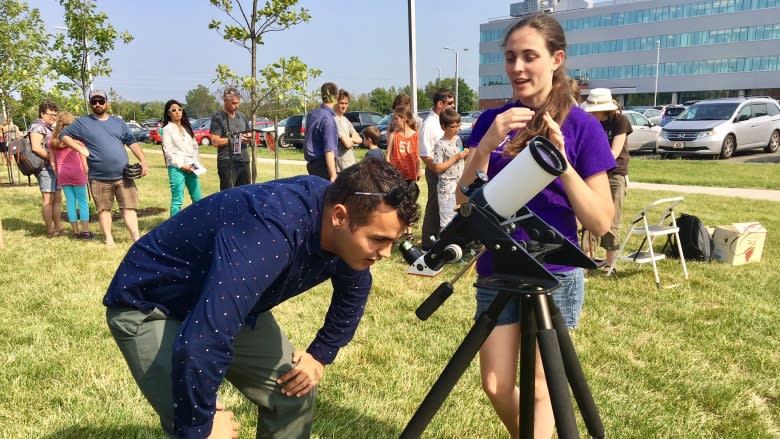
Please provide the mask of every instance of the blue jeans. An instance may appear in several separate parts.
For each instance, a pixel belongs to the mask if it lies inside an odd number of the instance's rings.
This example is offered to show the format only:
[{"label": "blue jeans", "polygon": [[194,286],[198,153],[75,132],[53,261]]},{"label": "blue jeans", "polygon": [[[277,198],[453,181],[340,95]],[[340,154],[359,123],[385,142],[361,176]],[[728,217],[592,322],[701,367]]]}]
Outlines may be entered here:
[{"label": "blue jeans", "polygon": [[78,220],[84,222],[89,222],[89,209],[86,185],[63,185],[63,192],[65,196],[67,214],[69,223],[74,223]]},{"label": "blue jeans", "polygon": [[[559,287],[551,293],[553,299],[556,305],[560,310],[564,321],[569,330],[577,327],[581,310],[584,302],[584,271],[581,267],[571,271],[559,273],[554,273],[560,283]],[[497,325],[505,325],[520,322],[520,296],[513,296],[497,319]],[[477,304],[475,318],[479,317],[489,306],[499,291],[483,288],[477,288],[476,297]]]},{"label": "blue jeans", "polygon": [[171,197],[170,216],[173,216],[181,210],[184,197],[184,187],[186,186],[193,203],[202,199],[200,182],[198,176],[191,172],[186,172],[174,166],[167,166],[171,191]]}]

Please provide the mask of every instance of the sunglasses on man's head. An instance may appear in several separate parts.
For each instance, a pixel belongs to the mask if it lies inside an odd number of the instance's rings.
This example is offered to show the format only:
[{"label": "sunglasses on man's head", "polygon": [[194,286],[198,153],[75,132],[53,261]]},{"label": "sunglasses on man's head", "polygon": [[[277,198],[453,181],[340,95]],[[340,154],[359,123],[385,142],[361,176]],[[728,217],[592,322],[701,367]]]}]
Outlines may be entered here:
[{"label": "sunglasses on man's head", "polygon": [[106,102],[106,100],[104,99],[94,99],[90,100],[90,102],[91,105],[104,105]]},{"label": "sunglasses on man's head", "polygon": [[402,204],[405,199],[411,201],[412,203],[416,202],[419,195],[419,188],[415,182],[410,182],[406,188],[404,188],[399,185],[392,188],[387,192],[382,193],[374,192],[354,192],[355,195],[365,195],[382,196],[385,202],[392,207],[397,208]]}]

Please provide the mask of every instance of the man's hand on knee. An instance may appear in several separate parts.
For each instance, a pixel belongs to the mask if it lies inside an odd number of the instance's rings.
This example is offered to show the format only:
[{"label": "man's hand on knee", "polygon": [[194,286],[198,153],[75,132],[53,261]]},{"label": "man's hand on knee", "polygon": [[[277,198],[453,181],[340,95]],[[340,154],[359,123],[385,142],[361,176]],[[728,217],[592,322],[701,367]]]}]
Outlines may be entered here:
[{"label": "man's hand on knee", "polygon": [[232,411],[217,410],[215,413],[213,420],[212,430],[210,436],[209,434],[208,439],[238,439],[238,432],[239,424],[234,419],[234,415]]},{"label": "man's hand on knee", "polygon": [[292,360],[295,365],[293,368],[277,380],[277,384],[284,384],[282,391],[285,395],[290,396],[294,395],[299,397],[307,394],[316,387],[322,379],[324,372],[324,365],[306,352],[299,352],[295,351]]}]

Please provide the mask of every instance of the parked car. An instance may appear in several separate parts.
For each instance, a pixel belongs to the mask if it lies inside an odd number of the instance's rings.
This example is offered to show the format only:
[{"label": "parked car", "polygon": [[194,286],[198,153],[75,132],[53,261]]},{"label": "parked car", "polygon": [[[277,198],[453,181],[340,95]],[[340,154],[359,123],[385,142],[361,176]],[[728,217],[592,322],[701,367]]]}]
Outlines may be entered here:
[{"label": "parked car", "polygon": [[741,98],[725,98],[701,101],[689,107],[675,119],[663,127],[657,142],[658,152],[667,155],[710,155],[728,159],[738,150],[761,148],[770,153],[775,153],[780,145],[780,107],[775,99],[764,97],[743,97]]},{"label": "parked car", "polygon": [[476,119],[474,117],[470,116],[461,116],[460,130],[462,131],[462,130],[471,128]]},{"label": "parked car", "polygon": [[281,147],[285,148],[291,146],[301,149],[303,148],[305,136],[306,118],[305,114],[290,115],[286,120],[284,134],[280,136],[279,143]]},{"label": "parked car", "polygon": [[361,133],[366,127],[376,125],[384,116],[379,113],[364,111],[350,111],[343,114],[353,125],[357,133]]},{"label": "parked car", "polygon": [[462,116],[469,116],[475,119],[478,118],[482,111],[478,110],[474,110],[476,111],[461,111],[460,114]]},{"label": "parked car", "polygon": [[661,128],[652,123],[648,118],[637,112],[628,110],[622,113],[628,118],[631,123],[633,132],[628,137],[628,149],[629,153],[636,152],[647,152],[656,153],[656,140]]},{"label": "parked car", "polygon": [[137,142],[141,143],[145,143],[149,142],[148,130],[144,129],[139,124],[134,124],[138,126],[131,126],[128,124],[130,130]]},{"label": "parked car", "polygon": [[662,127],[680,115],[688,106],[682,105],[670,105],[666,106],[664,110],[658,125]]},{"label": "parked car", "polygon": [[151,128],[160,128],[161,123],[161,119],[148,119],[141,123],[142,127],[150,129]]},{"label": "parked car", "polygon": [[162,130],[159,128],[152,128],[148,130],[148,136],[149,142],[154,144],[158,144],[158,145],[162,143],[161,135],[160,131]]},{"label": "parked car", "polygon": [[[378,145],[379,148],[386,149],[387,145],[387,129],[390,121],[392,120],[393,116],[392,114],[388,114],[383,117],[377,122],[375,126],[379,130],[380,134],[380,141]],[[361,130],[361,136],[365,137],[362,132]]]},{"label": "parked car", "polygon": [[211,135],[210,131],[211,117],[196,119],[191,125],[195,139],[197,143],[203,146],[211,145]]},{"label": "parked car", "polygon": [[634,111],[639,113],[655,124],[659,124],[661,118],[662,112],[663,107],[659,106],[630,106],[625,108],[627,110]]}]

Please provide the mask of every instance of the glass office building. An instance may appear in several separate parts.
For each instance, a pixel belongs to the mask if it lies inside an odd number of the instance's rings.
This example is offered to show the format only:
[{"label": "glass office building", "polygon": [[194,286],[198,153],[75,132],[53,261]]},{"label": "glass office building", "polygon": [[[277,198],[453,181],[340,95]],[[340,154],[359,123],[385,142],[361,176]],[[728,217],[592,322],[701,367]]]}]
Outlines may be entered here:
[{"label": "glass office building", "polygon": [[762,95],[780,98],[780,0],[619,0],[594,3],[580,0],[527,0],[510,5],[510,18],[494,20],[480,26],[479,98],[481,108],[493,107],[511,99],[511,88],[504,72],[504,58],[501,44],[505,29],[523,15],[537,12],[550,13],[562,24],[567,36],[567,69],[569,76],[578,80],[583,96],[590,88],[603,87],[611,89],[614,96],[626,105],[670,104],[713,97]]}]

